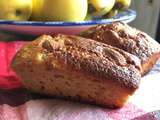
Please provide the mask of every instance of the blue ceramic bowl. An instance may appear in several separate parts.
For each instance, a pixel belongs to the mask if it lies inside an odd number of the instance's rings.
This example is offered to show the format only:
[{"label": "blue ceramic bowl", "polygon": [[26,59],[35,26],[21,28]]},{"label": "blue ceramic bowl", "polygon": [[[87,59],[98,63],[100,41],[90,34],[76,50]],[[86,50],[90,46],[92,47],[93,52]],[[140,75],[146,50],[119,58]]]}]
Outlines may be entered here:
[{"label": "blue ceramic bowl", "polygon": [[92,26],[94,26],[98,24],[106,24],[117,21],[121,21],[127,23],[131,22],[132,21],[136,18],[136,12],[133,10],[129,9],[125,11],[120,13],[116,16],[114,18],[108,19],[101,18],[94,20],[85,21],[77,22],[50,22],[32,21],[12,21],[0,20],[0,30],[8,33],[10,32],[18,34],[33,35],[50,34],[57,33],[72,34],[76,34],[82,31],[87,29]]}]

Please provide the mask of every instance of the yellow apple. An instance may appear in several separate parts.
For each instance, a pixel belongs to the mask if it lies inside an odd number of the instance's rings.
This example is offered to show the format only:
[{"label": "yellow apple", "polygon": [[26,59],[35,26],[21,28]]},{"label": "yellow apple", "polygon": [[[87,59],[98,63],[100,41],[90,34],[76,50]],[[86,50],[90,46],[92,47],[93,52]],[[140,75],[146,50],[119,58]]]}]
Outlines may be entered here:
[{"label": "yellow apple", "polygon": [[32,0],[0,0],[0,19],[11,20],[28,20],[31,15],[32,9]]},{"label": "yellow apple", "polygon": [[91,14],[94,16],[102,16],[111,11],[111,10],[114,6],[115,2],[115,0],[89,0],[89,4],[92,5],[92,6],[94,9]]},{"label": "yellow apple", "polygon": [[87,13],[88,5],[88,1],[86,0],[33,0],[33,10],[31,20],[46,21],[81,21],[85,19]]}]

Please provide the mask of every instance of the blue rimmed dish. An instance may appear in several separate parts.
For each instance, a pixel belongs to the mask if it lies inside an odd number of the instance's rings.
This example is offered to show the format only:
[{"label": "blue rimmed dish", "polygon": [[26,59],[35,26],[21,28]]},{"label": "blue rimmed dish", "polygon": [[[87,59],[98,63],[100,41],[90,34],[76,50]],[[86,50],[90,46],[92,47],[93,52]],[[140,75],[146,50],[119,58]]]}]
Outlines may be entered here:
[{"label": "blue rimmed dish", "polygon": [[131,22],[132,21],[136,18],[136,12],[133,10],[129,9],[127,10],[122,12],[117,15],[113,18],[108,19],[102,18],[92,20],[77,22],[50,22],[32,21],[14,21],[0,20],[0,30],[8,33],[10,32],[18,34],[33,35],[50,34],[57,33],[72,34],[76,34],[82,31],[87,29],[92,26],[94,26],[98,24],[107,24],[112,22],[121,21],[127,23]]}]

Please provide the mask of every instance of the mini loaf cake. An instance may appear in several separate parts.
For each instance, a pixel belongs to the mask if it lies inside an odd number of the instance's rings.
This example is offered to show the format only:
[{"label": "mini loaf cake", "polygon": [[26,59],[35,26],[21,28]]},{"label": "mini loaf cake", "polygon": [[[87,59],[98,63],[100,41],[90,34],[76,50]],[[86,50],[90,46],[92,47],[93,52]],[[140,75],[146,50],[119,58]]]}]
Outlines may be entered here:
[{"label": "mini loaf cake", "polygon": [[99,25],[95,27],[93,27],[81,33],[81,36],[88,38],[94,39],[94,40],[105,43],[112,46],[122,49],[138,57],[141,61],[142,69],[141,74],[144,75],[151,69],[156,62],[160,56],[160,46],[158,42],[157,42],[145,33],[129,26],[129,25],[120,22],[116,22],[111,24],[105,25]]},{"label": "mini loaf cake", "polygon": [[128,97],[132,95],[139,86],[141,76],[139,72],[140,68],[140,62],[137,57],[117,48],[89,39],[84,38],[75,36],[63,35],[59,34],[54,36],[43,35],[34,41],[29,43],[22,48],[16,55],[12,63],[12,67],[15,71],[21,78],[25,87],[35,92],[45,94],[51,96],[66,98],[78,101],[82,101],[97,104],[102,106],[113,107],[122,107],[127,101]]}]

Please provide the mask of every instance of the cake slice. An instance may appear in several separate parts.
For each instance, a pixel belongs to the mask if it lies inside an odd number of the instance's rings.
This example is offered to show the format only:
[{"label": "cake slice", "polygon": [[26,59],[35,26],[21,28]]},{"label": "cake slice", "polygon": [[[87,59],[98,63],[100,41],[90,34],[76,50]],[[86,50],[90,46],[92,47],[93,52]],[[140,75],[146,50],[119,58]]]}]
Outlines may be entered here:
[{"label": "cake slice", "polygon": [[80,37],[67,35],[63,35],[59,34],[54,36],[44,35],[40,37],[34,41],[27,44],[17,53],[12,62],[12,67],[15,72],[19,75],[23,83],[26,88],[35,92],[52,96],[60,97],[78,101],[82,101],[109,107],[122,107],[127,101],[129,96],[131,96],[139,86],[141,76],[139,71],[140,69],[140,62],[137,57],[117,48],[89,39],[84,38]]}]

